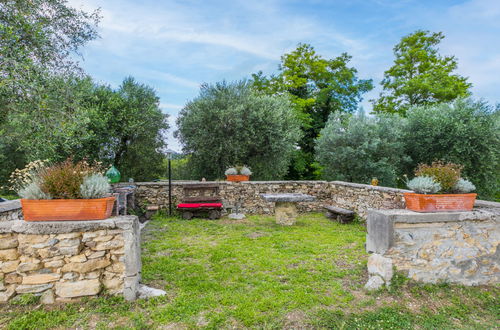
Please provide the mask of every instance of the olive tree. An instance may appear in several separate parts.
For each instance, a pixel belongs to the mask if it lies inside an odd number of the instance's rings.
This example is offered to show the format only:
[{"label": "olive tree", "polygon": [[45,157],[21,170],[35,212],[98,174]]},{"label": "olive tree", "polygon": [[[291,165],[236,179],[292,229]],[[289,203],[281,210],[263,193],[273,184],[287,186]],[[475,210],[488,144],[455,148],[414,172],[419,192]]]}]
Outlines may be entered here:
[{"label": "olive tree", "polygon": [[361,183],[369,183],[372,178],[377,178],[382,185],[395,186],[397,179],[402,173],[403,164],[409,160],[404,154],[404,145],[401,140],[402,128],[405,120],[395,115],[388,115],[373,117],[367,117],[362,112],[353,115],[338,113],[332,114],[316,142],[316,158],[323,168],[323,175],[324,179],[340,180]]},{"label": "olive tree", "polygon": [[499,108],[495,108],[482,101],[475,101],[471,99],[460,99],[450,103],[445,103],[429,106],[412,107],[407,113],[407,123],[403,137],[407,155],[411,157],[412,161],[407,171],[411,173],[416,165],[420,163],[430,163],[435,160],[443,160],[463,165],[463,175],[474,183],[481,198],[493,199],[500,190],[500,113]]},{"label": "olive tree", "polygon": [[191,155],[190,162],[199,178],[215,179],[223,177],[226,167],[237,164],[245,164],[251,167],[253,171],[253,177],[257,179],[278,179],[285,175],[293,152],[300,136],[300,125],[294,113],[292,105],[286,96],[271,96],[259,94],[245,81],[231,83],[223,82],[211,85],[205,84],[201,87],[199,96],[189,102],[181,111],[177,121],[178,129],[176,135],[183,145],[184,152]]}]

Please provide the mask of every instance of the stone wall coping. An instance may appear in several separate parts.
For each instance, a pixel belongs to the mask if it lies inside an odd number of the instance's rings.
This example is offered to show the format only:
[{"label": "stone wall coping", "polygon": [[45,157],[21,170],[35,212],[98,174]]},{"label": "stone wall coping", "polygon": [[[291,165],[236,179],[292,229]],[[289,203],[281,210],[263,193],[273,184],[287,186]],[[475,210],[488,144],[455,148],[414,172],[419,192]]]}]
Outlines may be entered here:
[{"label": "stone wall coping", "polygon": [[[264,185],[277,184],[323,184],[328,183],[328,181],[320,180],[283,180],[279,181],[245,181],[241,182],[219,181],[172,181],[172,186],[179,185],[202,184],[211,184],[232,185],[236,184],[251,185],[259,185],[266,184]],[[129,183],[125,182],[121,183],[116,183],[115,186],[127,186],[131,185],[144,186],[168,186],[168,181],[159,181],[155,182],[139,182]]]},{"label": "stone wall coping", "polygon": [[57,234],[75,232],[82,232],[99,230],[104,229],[113,229],[117,228],[127,230],[131,230],[138,220],[137,216],[127,215],[129,216],[123,216],[113,217],[103,220],[77,221],[46,221],[30,222],[22,220],[6,221],[0,223],[0,233],[10,233],[33,234],[45,235],[46,234]]},{"label": "stone wall coping", "polygon": [[368,210],[368,215],[372,214],[386,217],[392,220],[393,223],[425,223],[448,222],[479,221],[493,220],[500,221],[500,210],[492,209],[478,209],[476,208],[471,211],[459,212],[446,212],[424,213],[415,212],[410,210],[404,209],[374,210]]},{"label": "stone wall coping", "polygon": [[21,208],[20,198],[15,200],[13,200],[2,202],[0,204],[0,213],[8,212],[11,211],[16,210]]},{"label": "stone wall coping", "polygon": [[396,188],[380,186],[376,186],[365,184],[356,183],[340,181],[332,181],[329,183],[336,185],[344,186],[362,189],[366,189],[379,191],[386,192],[394,192],[399,193],[410,192],[414,192],[410,190]]},{"label": "stone wall coping", "polygon": [[289,202],[293,203],[298,202],[310,202],[315,200],[317,199],[313,196],[305,194],[297,193],[279,193],[277,194],[260,194],[261,198],[268,202]]}]

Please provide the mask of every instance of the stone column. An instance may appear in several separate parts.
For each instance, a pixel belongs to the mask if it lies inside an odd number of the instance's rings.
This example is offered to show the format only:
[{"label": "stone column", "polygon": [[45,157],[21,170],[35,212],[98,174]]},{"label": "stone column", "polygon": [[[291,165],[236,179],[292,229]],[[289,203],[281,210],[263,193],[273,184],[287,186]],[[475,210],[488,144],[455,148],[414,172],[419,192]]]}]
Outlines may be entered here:
[{"label": "stone column", "polygon": [[295,224],[298,213],[297,210],[296,203],[290,202],[275,202],[275,216],[277,224],[290,226]]}]

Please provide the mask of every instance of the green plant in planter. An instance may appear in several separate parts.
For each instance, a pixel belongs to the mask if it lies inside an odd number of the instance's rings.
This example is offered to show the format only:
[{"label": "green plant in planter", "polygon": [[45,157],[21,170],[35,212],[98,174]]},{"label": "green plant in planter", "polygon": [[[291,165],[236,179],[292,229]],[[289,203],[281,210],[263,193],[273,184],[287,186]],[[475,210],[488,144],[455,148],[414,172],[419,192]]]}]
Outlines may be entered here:
[{"label": "green plant in planter", "polygon": [[92,174],[92,175],[85,177],[82,184],[80,186],[80,193],[83,198],[87,199],[102,198],[106,196],[110,191],[110,185],[108,182],[108,178],[100,174]]},{"label": "green plant in planter", "polygon": [[463,166],[451,163],[445,163],[441,161],[434,161],[431,165],[423,164],[419,164],[415,172],[416,177],[409,181],[407,183],[408,188],[418,193],[423,194],[448,193],[468,193],[474,191],[476,188],[473,183],[460,177],[462,167]]},{"label": "green plant in planter", "polygon": [[252,171],[251,170],[248,166],[244,165],[237,165],[239,166],[234,166],[230,167],[225,171],[225,175],[244,175],[248,176],[252,175]]},{"label": "green plant in planter", "polygon": [[442,161],[434,161],[431,165],[423,164],[419,164],[414,174],[418,177],[430,177],[436,182],[440,184],[441,188],[440,190],[444,193],[453,191],[455,186],[460,178],[461,174],[462,166],[457,164],[450,163],[446,163]]},{"label": "green plant in planter", "polygon": [[226,177],[228,175],[236,175],[238,174],[238,170],[234,167],[229,167],[231,168],[226,169],[225,173]]},{"label": "green plant in planter", "polygon": [[419,176],[421,177],[416,177],[411,180],[407,183],[408,188],[416,192],[416,193],[425,194],[433,194],[438,192],[441,190],[441,186],[437,181],[436,183],[432,177],[424,176]]}]

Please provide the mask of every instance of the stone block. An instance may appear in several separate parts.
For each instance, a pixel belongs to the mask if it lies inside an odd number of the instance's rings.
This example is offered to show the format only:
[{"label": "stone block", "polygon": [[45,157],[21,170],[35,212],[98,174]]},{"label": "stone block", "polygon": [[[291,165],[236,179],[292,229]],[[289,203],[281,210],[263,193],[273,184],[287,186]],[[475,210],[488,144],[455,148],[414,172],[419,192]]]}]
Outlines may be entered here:
[{"label": "stone block", "polygon": [[81,263],[69,263],[63,266],[62,268],[62,272],[69,272],[86,273],[109,266],[111,263],[110,261],[104,258],[100,259],[91,259],[85,262]]},{"label": "stone block", "polygon": [[388,285],[393,277],[393,264],[392,259],[382,256],[378,254],[372,254],[368,259],[367,268],[368,266],[368,273],[371,275],[377,275],[381,277]]},{"label": "stone block", "polygon": [[7,237],[5,238],[1,238],[0,241],[0,250],[7,249],[16,248],[18,245],[18,241],[16,237]]},{"label": "stone block", "polygon": [[16,271],[19,273],[23,273],[40,269],[41,267],[42,269],[42,265],[40,261],[36,262],[38,263],[28,262],[20,263],[17,268]]},{"label": "stone block", "polygon": [[20,262],[19,260],[11,260],[13,261],[8,261],[0,262],[0,272],[5,273],[10,273],[16,271],[17,268]]},{"label": "stone block", "polygon": [[17,287],[14,285],[10,285],[8,286],[7,286],[5,291],[0,292],[0,303],[5,303],[11,299],[16,293],[15,288]]},{"label": "stone block", "polygon": [[8,261],[15,260],[19,257],[17,249],[13,248],[10,249],[0,250],[0,261]]},{"label": "stone block", "polygon": [[295,224],[296,219],[298,215],[297,209],[295,203],[287,202],[277,202],[275,208],[275,213],[276,223],[282,225],[291,225]]},{"label": "stone block", "polygon": [[55,288],[56,286],[56,295],[62,298],[68,298],[97,295],[100,291],[101,287],[100,281],[97,279],[92,279],[88,280],[85,280],[73,282],[57,282]]},{"label": "stone block", "polygon": [[55,298],[54,293],[52,289],[50,289],[46,291],[41,295],[40,300],[41,303],[46,305],[49,304],[54,304],[55,302]]},{"label": "stone block", "polygon": [[16,292],[20,294],[31,293],[39,293],[44,291],[53,287],[54,285],[53,283],[49,283],[47,284],[43,284],[27,285],[21,284],[23,285],[18,285],[16,288]]},{"label": "stone block", "polygon": [[380,276],[376,275],[372,276],[371,276],[368,281],[365,285],[364,288],[369,291],[374,291],[380,289],[384,285],[384,281]]},{"label": "stone block", "polygon": [[47,274],[37,274],[25,276],[22,279],[22,284],[42,284],[57,281],[61,278],[61,275],[56,273],[51,273]]}]

